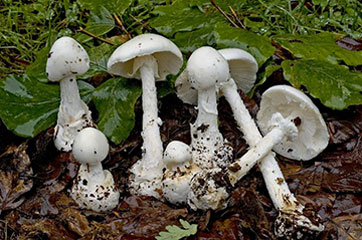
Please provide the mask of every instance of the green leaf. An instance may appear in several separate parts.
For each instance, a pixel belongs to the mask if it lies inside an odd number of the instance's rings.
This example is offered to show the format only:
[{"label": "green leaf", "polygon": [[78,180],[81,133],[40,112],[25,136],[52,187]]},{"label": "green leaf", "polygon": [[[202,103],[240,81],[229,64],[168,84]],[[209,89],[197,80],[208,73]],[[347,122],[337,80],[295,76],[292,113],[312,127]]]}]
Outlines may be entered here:
[{"label": "green leaf", "polygon": [[[98,11],[96,12],[91,12],[90,15],[88,22],[87,22],[85,30],[97,36],[100,36],[107,33],[112,30],[115,26],[115,22],[113,17],[109,11],[104,7],[100,6]],[[82,33],[78,33],[74,38],[81,43],[84,43],[91,40],[93,38],[89,36]]]},{"label": "green leaf", "polygon": [[188,54],[192,52],[198,48],[202,46],[208,45],[210,46],[215,45],[215,42],[213,32],[214,27],[209,26],[211,27],[206,27],[189,32],[182,32],[176,33],[175,37],[173,41],[180,49],[183,53]]},{"label": "green leaf", "polygon": [[246,31],[233,27],[227,25],[222,23],[217,23],[214,30],[217,48],[221,49],[222,48],[229,48],[231,47],[240,48],[248,52],[254,56],[258,63],[260,68],[273,54],[275,49],[271,44],[270,40],[266,37],[260,36],[254,33]]},{"label": "green leaf", "polygon": [[106,73],[107,71],[107,63],[109,58],[114,51],[118,46],[112,46],[108,44],[104,43],[96,47],[93,47],[88,50],[88,54],[90,59],[90,67],[88,71],[80,77],[83,79],[89,78],[96,74],[102,73]]},{"label": "green leaf", "polygon": [[265,69],[265,70],[261,72],[259,71],[258,75],[258,79],[260,79],[260,81],[256,83],[252,90],[247,94],[249,95],[247,96],[252,97],[256,89],[256,88],[265,83],[266,80],[276,71],[282,68],[281,67],[280,65],[268,65]]},{"label": "green leaf", "polygon": [[38,52],[36,59],[33,63],[26,68],[26,74],[37,78],[39,80],[37,81],[46,82],[44,83],[48,82],[48,79],[46,75],[46,63],[51,46],[46,46]]},{"label": "green leaf", "polygon": [[189,7],[188,1],[178,0],[180,1],[175,1],[172,5],[160,6],[155,7],[153,14],[158,15],[150,20],[150,25],[154,28],[160,33],[166,36],[171,37],[177,32],[191,31],[205,27],[214,25],[217,21],[223,21],[223,17],[218,14],[208,13],[204,13],[197,8]]},{"label": "green leaf", "polygon": [[[12,131],[17,135],[25,137],[33,137],[42,131],[52,126],[56,122],[56,118],[60,102],[60,92],[59,85],[55,84],[46,84],[39,81],[35,77],[24,75],[22,76],[8,75],[5,80],[0,82],[0,116],[7,128]],[[80,81],[77,82],[84,100],[87,102],[90,100],[90,94],[94,88],[90,84]]]},{"label": "green leaf", "polygon": [[197,224],[189,224],[188,222],[181,219],[180,218],[180,222],[183,228],[183,229],[175,225],[167,226],[166,227],[167,232],[161,232],[160,231],[159,236],[156,237],[157,240],[179,240],[185,237],[192,236],[190,235],[195,235],[197,232]]},{"label": "green leaf", "polygon": [[314,97],[319,99],[326,106],[333,109],[341,110],[346,108],[351,105],[357,105],[362,104],[362,73],[352,72],[348,70],[348,68],[325,61],[315,60],[303,60],[289,61],[283,61],[282,65],[285,79],[289,81],[294,87],[299,88],[302,86],[306,87],[309,93]]},{"label": "green leaf", "polygon": [[103,7],[105,8],[112,13],[123,14],[128,7],[132,4],[133,0],[105,0],[80,0],[78,1],[83,9],[87,9],[96,12]]},{"label": "green leaf", "polygon": [[296,58],[311,59],[329,61],[333,63],[337,63],[342,60],[348,65],[352,66],[361,65],[362,63],[362,51],[353,51],[345,49],[339,46],[336,42],[336,40],[340,39],[342,35],[338,35],[331,33],[318,33],[320,34],[310,35],[297,36],[289,34],[283,35],[278,35],[273,37],[273,41],[274,41],[292,53]]},{"label": "green leaf", "polygon": [[132,84],[124,78],[113,78],[108,80],[97,88],[93,93],[93,98],[97,111],[99,112],[98,127],[110,140],[117,144],[127,138],[134,125],[134,117],[135,119],[134,106],[136,101],[141,94],[141,87],[138,85]]}]

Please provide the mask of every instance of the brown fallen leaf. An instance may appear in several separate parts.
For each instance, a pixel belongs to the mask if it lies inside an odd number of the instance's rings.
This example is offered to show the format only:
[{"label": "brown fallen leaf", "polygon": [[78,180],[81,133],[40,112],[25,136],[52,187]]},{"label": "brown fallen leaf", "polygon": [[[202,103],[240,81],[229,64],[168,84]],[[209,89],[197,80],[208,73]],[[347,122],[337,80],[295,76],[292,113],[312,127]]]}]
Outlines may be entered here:
[{"label": "brown fallen leaf", "polygon": [[29,191],[33,185],[32,176],[33,172],[30,166],[30,161],[28,156],[26,152],[27,144],[23,143],[18,147],[13,146],[8,148],[6,152],[0,156],[1,165],[0,172],[0,216],[3,210],[7,210],[14,209],[18,207],[23,203],[25,199],[21,196]]},{"label": "brown fallen leaf", "polygon": [[21,226],[20,233],[18,240],[41,239],[63,240],[67,240],[78,239],[75,235],[71,233],[60,223],[55,220],[46,218],[40,219],[31,219],[25,220]]}]

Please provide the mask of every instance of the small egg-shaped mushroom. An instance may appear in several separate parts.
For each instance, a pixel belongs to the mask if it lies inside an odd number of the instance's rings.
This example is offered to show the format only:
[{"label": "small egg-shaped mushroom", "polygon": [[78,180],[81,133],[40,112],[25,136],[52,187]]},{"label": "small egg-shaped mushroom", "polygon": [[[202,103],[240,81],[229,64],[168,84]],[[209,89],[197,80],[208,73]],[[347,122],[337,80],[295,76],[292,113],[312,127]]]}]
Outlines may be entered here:
[{"label": "small egg-shaped mushroom", "polygon": [[109,150],[109,145],[106,137],[102,132],[94,128],[85,128],[79,132],[74,141],[72,153],[74,157],[81,164],[76,178],[75,178],[71,192],[71,196],[80,207],[92,210],[98,212],[108,211],[114,208],[118,205],[120,193],[115,186],[112,174],[107,170],[103,170],[101,162],[107,157]]},{"label": "small egg-shaped mushroom", "polygon": [[188,194],[191,190],[190,186],[190,182],[193,176],[200,170],[192,161],[191,149],[189,145],[179,141],[173,141],[168,144],[165,150],[164,155],[164,161],[166,166],[166,170],[163,177],[162,184],[162,189],[163,197],[169,202],[173,204],[181,204],[186,203]]},{"label": "small egg-shaped mushroom", "polygon": [[46,72],[49,80],[53,82],[60,82],[61,96],[61,100],[59,108],[57,123],[54,133],[54,142],[57,149],[63,151],[70,151],[75,137],[80,130],[89,126],[93,126],[91,115],[87,105],[81,100],[76,79],[76,75],[84,74],[89,68],[89,58],[87,53],[83,47],[76,41],[72,38],[68,37],[63,37],[56,40],[52,46],[48,55],[46,66]]}]

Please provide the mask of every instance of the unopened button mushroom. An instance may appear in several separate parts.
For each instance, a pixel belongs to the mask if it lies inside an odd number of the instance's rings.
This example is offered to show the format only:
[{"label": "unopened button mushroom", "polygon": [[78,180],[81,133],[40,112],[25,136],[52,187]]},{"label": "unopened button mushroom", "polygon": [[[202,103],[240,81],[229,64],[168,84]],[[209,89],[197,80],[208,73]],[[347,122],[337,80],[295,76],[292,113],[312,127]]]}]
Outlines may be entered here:
[{"label": "unopened button mushroom", "polygon": [[161,197],[158,190],[161,188],[161,180],[164,166],[162,161],[163,149],[159,129],[159,122],[157,104],[157,97],[155,81],[160,80],[165,80],[168,74],[177,74],[183,63],[182,54],[175,44],[160,35],[152,34],[142,34],[130,40],[117,48],[108,61],[108,72],[112,74],[118,75],[129,78],[142,79],[142,87],[143,129],[142,133],[143,141],[143,158],[135,164],[131,170],[132,173],[130,182],[131,192],[140,195],[144,195],[153,196],[157,198]]},{"label": "unopened button mushroom", "polygon": [[166,166],[166,170],[162,182],[162,192],[165,199],[169,202],[173,204],[182,204],[187,202],[188,195],[191,190],[191,180],[194,175],[200,170],[192,161],[191,148],[186,144],[182,142],[178,141],[171,141],[167,146],[164,153],[164,161]]},{"label": "unopened button mushroom", "polygon": [[73,149],[72,153],[75,159],[81,164],[76,178],[74,181],[71,192],[71,196],[78,205],[82,208],[89,209],[98,212],[108,211],[114,208],[118,205],[120,193],[118,191],[115,186],[112,174],[107,170],[103,170],[101,162],[105,159],[108,154],[109,150],[108,142],[104,134],[100,131],[94,128],[85,128],[79,132],[74,141]]},{"label": "unopened button mushroom", "polygon": [[88,126],[92,126],[93,124],[91,117],[91,113],[86,104],[82,101],[80,97],[76,79],[76,75],[84,74],[89,68],[89,58],[87,53],[79,43],[70,37],[62,37],[55,41],[49,52],[46,67],[46,72],[49,80],[53,82],[60,82],[61,96],[61,102],[59,108],[57,123],[54,133],[54,142],[57,149],[63,151],[70,151],[75,137],[79,131]]}]

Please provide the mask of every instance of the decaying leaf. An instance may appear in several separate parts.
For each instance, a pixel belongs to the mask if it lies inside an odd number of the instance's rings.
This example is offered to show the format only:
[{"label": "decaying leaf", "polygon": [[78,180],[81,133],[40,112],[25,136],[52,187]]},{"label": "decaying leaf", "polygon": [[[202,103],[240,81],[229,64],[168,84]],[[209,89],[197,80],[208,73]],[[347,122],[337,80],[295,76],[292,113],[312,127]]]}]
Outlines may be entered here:
[{"label": "decaying leaf", "polygon": [[29,191],[33,187],[33,182],[31,178],[33,172],[30,166],[30,161],[28,156],[26,152],[27,144],[23,143],[18,147],[9,147],[7,151],[0,156],[0,166],[1,164],[0,173],[0,215],[2,211],[16,208],[22,204],[25,198],[21,196]]}]

